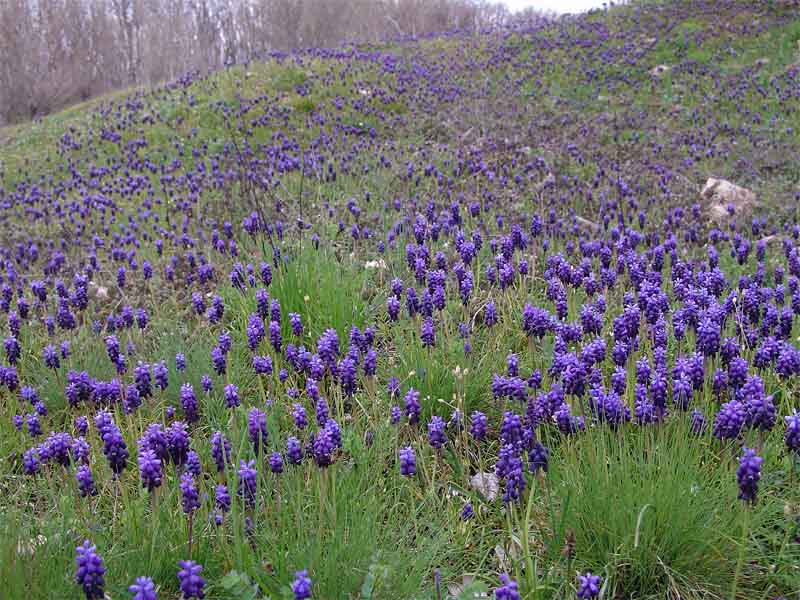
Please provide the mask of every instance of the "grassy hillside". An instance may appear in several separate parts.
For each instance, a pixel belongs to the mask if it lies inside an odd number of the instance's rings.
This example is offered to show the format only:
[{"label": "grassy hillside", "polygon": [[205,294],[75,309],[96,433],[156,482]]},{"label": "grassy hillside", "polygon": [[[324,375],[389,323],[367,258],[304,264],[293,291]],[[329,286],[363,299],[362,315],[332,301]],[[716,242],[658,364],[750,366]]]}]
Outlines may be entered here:
[{"label": "grassy hillside", "polygon": [[[197,597],[201,587],[186,578],[184,559],[200,564],[206,598],[305,598],[305,569],[313,598],[721,599],[800,598],[800,491],[797,486],[800,277],[798,204],[800,196],[800,12],[783,2],[687,1],[642,3],[479,34],[458,32],[380,45],[301,51],[199,77],[192,74],[158,89],[120,92],[27,125],[0,130],[0,330],[0,598],[128,598],[138,577],[149,577],[160,599]],[[714,216],[700,191],[711,176],[752,190],[755,199]],[[102,582],[78,571],[86,539],[103,560]]]}]

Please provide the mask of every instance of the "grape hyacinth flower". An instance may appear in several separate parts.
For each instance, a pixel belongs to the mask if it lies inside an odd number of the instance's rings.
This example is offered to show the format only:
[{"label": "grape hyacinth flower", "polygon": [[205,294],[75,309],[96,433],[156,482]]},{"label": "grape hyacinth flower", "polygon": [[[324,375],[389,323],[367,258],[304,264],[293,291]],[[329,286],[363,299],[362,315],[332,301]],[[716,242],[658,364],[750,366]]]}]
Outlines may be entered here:
[{"label": "grape hyacinth flower", "polygon": [[333,453],[336,446],[332,436],[332,430],[326,426],[317,433],[313,440],[312,452],[315,461],[319,467],[324,468],[330,466],[333,460]]},{"label": "grape hyacinth flower", "polygon": [[305,407],[301,404],[297,403],[294,403],[292,409],[292,416],[294,420],[296,427],[301,430],[305,429],[307,427],[308,423]]},{"label": "grape hyacinth flower", "polygon": [[231,505],[231,498],[227,486],[223,484],[218,484],[215,489],[215,506],[223,513],[229,512]]},{"label": "grape hyacinth flower", "polygon": [[97,554],[96,547],[90,544],[89,540],[85,540],[82,545],[76,548],[77,555],[76,560],[77,569],[75,577],[76,582],[82,587],[87,600],[101,600],[105,597],[104,590],[104,576],[106,572],[103,559]]},{"label": "grape hyacinth flower", "polygon": [[262,446],[266,447],[268,441],[267,420],[266,414],[257,408],[252,408],[248,414],[248,435],[249,439],[254,446],[254,450],[257,455],[260,451]]},{"label": "grape hyacinth flower", "polygon": [[132,600],[158,600],[155,585],[151,578],[142,576],[137,578],[134,584],[128,587],[128,591],[133,594]]},{"label": "grape hyacinth flower", "polygon": [[192,474],[193,476],[198,477],[202,474],[202,466],[200,458],[196,451],[192,449],[190,449],[187,454],[186,459],[185,468],[187,472]]},{"label": "grape hyacinth flower", "polygon": [[87,497],[97,495],[97,492],[91,470],[89,466],[85,464],[81,464],[76,471],[75,477],[78,484],[79,492],[82,497]]},{"label": "grape hyacinth flower", "polygon": [[23,472],[27,475],[36,475],[40,469],[40,458],[38,449],[36,447],[30,448],[23,453]]},{"label": "grape hyacinth flower", "polygon": [[446,423],[440,416],[434,415],[428,425],[428,439],[430,446],[437,450],[441,449],[447,442],[447,438],[445,432]]},{"label": "grape hyacinth flower", "polygon": [[255,460],[251,460],[247,462],[241,459],[238,474],[239,480],[237,492],[239,496],[243,498],[246,504],[251,507],[255,505],[256,499],[257,473],[255,466]]},{"label": "grape hyacinth flower", "polygon": [[404,398],[404,411],[410,424],[415,425],[419,420],[421,408],[419,401],[420,394],[414,388],[410,388]]},{"label": "grape hyacinth flower", "polygon": [[278,452],[271,452],[269,459],[269,463],[270,469],[272,473],[277,475],[282,473],[284,469],[283,464],[283,460],[282,455]]},{"label": "grape hyacinth flower", "polygon": [[421,328],[421,332],[420,336],[423,347],[431,347],[435,346],[435,330],[433,322],[431,318],[426,318],[423,322]]},{"label": "grape hyacinth flower", "polygon": [[471,415],[470,434],[475,440],[480,441],[484,439],[488,430],[488,420],[486,415],[480,411],[476,411]]},{"label": "grape hyacinth flower", "polygon": [[602,582],[602,578],[598,575],[594,575],[588,570],[586,573],[578,576],[578,584],[577,597],[581,599],[590,599],[595,598],[600,594]]},{"label": "grape hyacinth flower", "polygon": [[540,470],[545,473],[548,471],[550,450],[544,446],[538,441],[536,441],[528,452],[528,461],[529,471],[535,474]]},{"label": "grape hyacinth flower", "polygon": [[211,437],[211,452],[218,471],[221,472],[225,470],[225,465],[231,462],[231,445],[228,439],[220,432],[216,430]]},{"label": "grape hyacinth flower", "polygon": [[302,445],[297,437],[291,436],[287,439],[287,462],[291,465],[297,465],[301,464],[303,457]]},{"label": "grape hyacinth flower", "polygon": [[195,484],[193,475],[186,471],[181,477],[180,481],[181,499],[181,505],[184,513],[190,515],[200,507],[199,494],[198,490]]},{"label": "grape hyacinth flower", "polygon": [[198,403],[193,386],[190,383],[186,383],[181,386],[180,395],[181,406],[185,416],[187,423],[191,424],[196,422],[199,420]]},{"label": "grape hyacinth flower", "polygon": [[800,412],[796,411],[791,415],[783,417],[786,424],[786,428],[784,436],[784,441],[788,450],[796,454],[800,454]]},{"label": "grape hyacinth flower", "polygon": [[308,570],[302,570],[295,573],[295,578],[291,585],[291,587],[295,600],[306,600],[312,597],[312,581],[308,576]]},{"label": "grape hyacinth flower", "polygon": [[161,461],[153,450],[149,448],[140,448],[138,455],[138,463],[142,484],[147,490],[151,492],[162,484],[162,476]]},{"label": "grape hyacinth flower", "polygon": [[226,384],[224,388],[224,395],[227,408],[234,408],[240,406],[240,401],[238,391],[238,387],[233,384]]},{"label": "grape hyacinth flower", "polygon": [[713,431],[714,436],[721,440],[728,439],[734,439],[739,436],[746,420],[746,408],[742,403],[736,400],[723,404],[714,422]]},{"label": "grape hyacinth flower", "polygon": [[299,337],[303,335],[303,325],[301,315],[297,313],[289,313],[289,319],[292,332],[294,336]]},{"label": "grape hyacinth flower", "polygon": [[180,589],[183,595],[184,599],[196,598],[201,599],[205,596],[204,590],[205,584],[205,580],[200,574],[203,570],[202,566],[191,560],[183,560],[179,562],[180,569],[177,574]]},{"label": "grape hyacinth flower", "polygon": [[518,590],[518,586],[517,582],[513,580],[506,574],[501,574],[500,577],[501,585],[495,589],[494,593],[496,600],[521,600],[521,596]]},{"label": "grape hyacinth flower", "polygon": [[409,446],[400,449],[399,453],[400,463],[400,471],[401,475],[409,477],[416,475],[416,460],[413,447]]},{"label": "grape hyacinth flower", "polygon": [[103,451],[116,478],[125,468],[129,454],[125,442],[119,429],[112,422],[109,428],[102,436],[104,445]]},{"label": "grape hyacinth flower", "polygon": [[738,498],[743,500],[752,504],[756,502],[757,489],[761,474],[761,466],[763,462],[763,458],[759,457],[754,449],[745,447],[739,462],[739,466],[737,470],[737,481],[739,488],[739,493]]}]

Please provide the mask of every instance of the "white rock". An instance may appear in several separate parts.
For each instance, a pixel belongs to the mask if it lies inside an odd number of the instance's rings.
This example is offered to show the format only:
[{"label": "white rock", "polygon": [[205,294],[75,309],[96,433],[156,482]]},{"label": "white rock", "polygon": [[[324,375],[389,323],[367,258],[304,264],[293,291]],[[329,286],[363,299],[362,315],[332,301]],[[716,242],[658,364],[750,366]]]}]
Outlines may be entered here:
[{"label": "white rock", "polygon": [[471,478],[470,483],[471,487],[477,491],[490,501],[492,501],[497,498],[499,490],[499,479],[494,473],[488,472],[478,472]]},{"label": "white rock", "polygon": [[650,75],[656,77],[660,77],[664,74],[672,70],[672,66],[661,64],[655,66],[649,71]]},{"label": "white rock", "polygon": [[724,221],[731,217],[729,207],[733,209],[733,217],[750,213],[757,204],[757,199],[755,193],[747,188],[741,187],[723,179],[709,178],[706,183],[701,193],[701,197],[706,201],[707,209],[712,218],[718,221]]}]

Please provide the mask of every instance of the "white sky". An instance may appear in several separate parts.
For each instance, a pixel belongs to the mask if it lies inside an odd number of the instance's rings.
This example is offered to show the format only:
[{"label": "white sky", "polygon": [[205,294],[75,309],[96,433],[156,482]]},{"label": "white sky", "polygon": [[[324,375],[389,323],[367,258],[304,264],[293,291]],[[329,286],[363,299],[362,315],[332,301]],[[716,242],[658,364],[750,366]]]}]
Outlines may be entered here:
[{"label": "white sky", "polygon": [[555,11],[559,13],[574,13],[586,11],[592,8],[602,7],[604,0],[504,0],[505,4],[513,11],[529,7]]}]

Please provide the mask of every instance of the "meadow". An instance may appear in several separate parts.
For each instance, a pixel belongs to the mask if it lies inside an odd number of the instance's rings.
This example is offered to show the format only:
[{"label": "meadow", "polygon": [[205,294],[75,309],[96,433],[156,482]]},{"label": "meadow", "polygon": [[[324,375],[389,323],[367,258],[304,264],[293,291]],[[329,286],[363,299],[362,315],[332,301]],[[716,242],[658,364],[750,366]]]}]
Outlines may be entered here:
[{"label": "meadow", "polygon": [[[204,76],[194,73],[155,89],[127,90],[0,133],[0,599],[422,599],[800,600],[800,417],[797,397],[800,372],[800,11],[771,0],[639,2],[560,19],[367,45],[279,53]],[[752,190],[755,201],[714,211],[700,191],[712,176]]]}]

